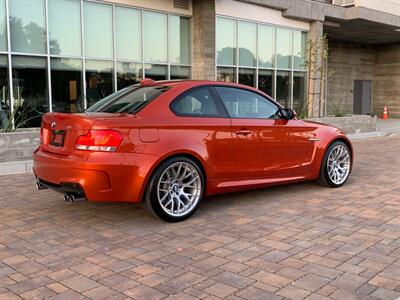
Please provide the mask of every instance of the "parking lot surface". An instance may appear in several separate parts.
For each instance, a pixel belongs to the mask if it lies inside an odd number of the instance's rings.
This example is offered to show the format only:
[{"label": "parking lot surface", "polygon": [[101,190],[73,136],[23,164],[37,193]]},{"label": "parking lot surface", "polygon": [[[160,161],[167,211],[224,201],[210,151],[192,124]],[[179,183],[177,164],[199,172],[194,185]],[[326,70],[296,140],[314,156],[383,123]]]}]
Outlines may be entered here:
[{"label": "parking lot surface", "polygon": [[166,223],[152,217],[139,205],[112,203],[98,203],[78,202],[69,205],[64,202],[62,195],[48,190],[36,191],[32,174],[6,176],[0,177],[0,299],[78,299],[82,298],[101,299],[233,299],[396,299],[400,293],[400,135],[384,138],[355,142],[356,158],[353,172],[347,184],[339,189],[323,188],[311,182],[207,198],[201,204],[198,212],[189,220],[176,224]]}]

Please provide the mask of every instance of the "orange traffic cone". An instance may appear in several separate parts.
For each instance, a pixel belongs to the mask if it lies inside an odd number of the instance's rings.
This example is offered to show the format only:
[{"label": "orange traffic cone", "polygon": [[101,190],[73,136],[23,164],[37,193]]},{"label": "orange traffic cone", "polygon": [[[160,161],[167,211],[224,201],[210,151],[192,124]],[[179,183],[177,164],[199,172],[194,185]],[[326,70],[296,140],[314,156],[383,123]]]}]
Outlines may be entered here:
[{"label": "orange traffic cone", "polygon": [[384,109],[382,117],[382,119],[389,119],[388,114],[387,106],[385,106]]}]

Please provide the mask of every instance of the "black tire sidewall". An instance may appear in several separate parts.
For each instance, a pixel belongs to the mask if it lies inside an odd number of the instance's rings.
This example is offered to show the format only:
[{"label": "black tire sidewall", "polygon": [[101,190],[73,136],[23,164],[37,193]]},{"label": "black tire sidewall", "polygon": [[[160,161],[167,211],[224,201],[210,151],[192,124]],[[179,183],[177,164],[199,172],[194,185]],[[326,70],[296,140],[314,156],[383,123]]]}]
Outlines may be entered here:
[{"label": "black tire sidewall", "polygon": [[333,148],[338,145],[343,145],[348,151],[350,155],[350,166],[351,168],[352,160],[352,156],[349,148],[348,145],[341,141],[336,141],[332,143],[331,143],[328,148],[324,156],[323,163],[321,170],[321,176],[323,176],[323,180],[328,186],[336,188],[341,186],[345,184],[347,181],[349,177],[350,173],[348,175],[346,179],[343,183],[339,184],[334,183],[330,178],[328,173],[328,169],[327,164],[328,158]]},{"label": "black tire sidewall", "polygon": [[[147,202],[146,205],[157,216],[163,220],[169,222],[179,222],[185,220],[193,215],[196,211],[203,197],[205,189],[205,182],[203,173],[196,162],[191,159],[181,156],[183,157],[175,157],[167,160],[160,164],[152,176],[147,188],[145,201]],[[179,217],[172,216],[165,212],[158,201],[157,188],[158,183],[163,172],[171,165],[178,162],[183,162],[191,164],[198,172],[200,176],[202,187],[200,193],[200,197],[194,208],[187,214]]]}]

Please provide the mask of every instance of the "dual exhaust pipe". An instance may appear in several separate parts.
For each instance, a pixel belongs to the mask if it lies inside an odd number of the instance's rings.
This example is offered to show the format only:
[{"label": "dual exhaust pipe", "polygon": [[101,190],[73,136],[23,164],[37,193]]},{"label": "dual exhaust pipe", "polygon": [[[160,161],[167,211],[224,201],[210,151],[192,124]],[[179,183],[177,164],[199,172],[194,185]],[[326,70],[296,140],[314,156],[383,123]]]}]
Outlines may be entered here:
[{"label": "dual exhaust pipe", "polygon": [[75,201],[79,200],[83,200],[86,198],[81,195],[74,193],[67,192],[65,193],[64,194],[64,199],[66,203],[73,203]]},{"label": "dual exhaust pipe", "polygon": [[[75,201],[80,200],[84,200],[85,198],[83,195],[75,192],[64,192],[64,201],[67,203],[72,203]],[[43,190],[48,189],[48,187],[40,182],[38,179],[36,182],[36,186],[37,190]]]}]

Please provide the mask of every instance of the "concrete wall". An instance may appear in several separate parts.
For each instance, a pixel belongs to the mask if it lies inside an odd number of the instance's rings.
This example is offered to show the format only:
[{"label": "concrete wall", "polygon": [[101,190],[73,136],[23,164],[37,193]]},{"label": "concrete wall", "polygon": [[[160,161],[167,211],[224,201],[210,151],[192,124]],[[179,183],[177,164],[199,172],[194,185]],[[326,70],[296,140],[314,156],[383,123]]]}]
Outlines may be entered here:
[{"label": "concrete wall", "polygon": [[384,106],[388,106],[389,117],[393,117],[400,118],[400,44],[396,45],[377,47],[375,59],[374,88],[374,92],[373,111],[379,115],[383,113]]},{"label": "concrete wall", "polygon": [[329,42],[328,72],[327,115],[331,115],[335,114],[335,111],[340,110],[347,114],[352,114],[353,110],[353,98],[354,80],[373,80],[374,65],[375,57],[375,52],[374,48],[360,45],[361,46],[337,42]]},{"label": "concrete wall", "polygon": [[215,80],[215,53],[216,49],[215,40],[215,23],[216,19],[215,14],[215,5],[214,0],[197,0],[193,3],[192,34],[192,39],[193,43],[192,52],[192,78],[202,80]]},{"label": "concrete wall", "polygon": [[5,162],[31,159],[32,153],[38,146],[40,141],[39,134],[39,130],[35,131],[22,132],[4,133],[0,133],[0,163]]},{"label": "concrete wall", "polygon": [[282,15],[282,11],[261,6],[232,0],[215,0],[215,4],[216,14],[219,15],[227,16],[255,21],[277,25],[305,30],[309,31],[310,27],[310,22],[295,20],[290,18],[286,18]]},{"label": "concrete wall", "polygon": [[355,6],[359,6],[379,11],[387,13],[396,15],[400,16],[400,1],[398,0],[355,0],[354,3]]},{"label": "concrete wall", "polygon": [[190,0],[189,3],[189,10],[174,7],[173,0],[107,0],[103,2],[106,2],[114,4],[119,4],[136,7],[154,10],[158,10],[160,11],[173,13],[187,15],[192,15],[192,1]]},{"label": "concrete wall", "polygon": [[376,122],[377,118],[365,115],[351,115],[353,116],[337,117],[310,118],[305,120],[313,121],[334,126],[343,130],[347,134],[357,133],[372,132],[376,131],[377,127]]}]

